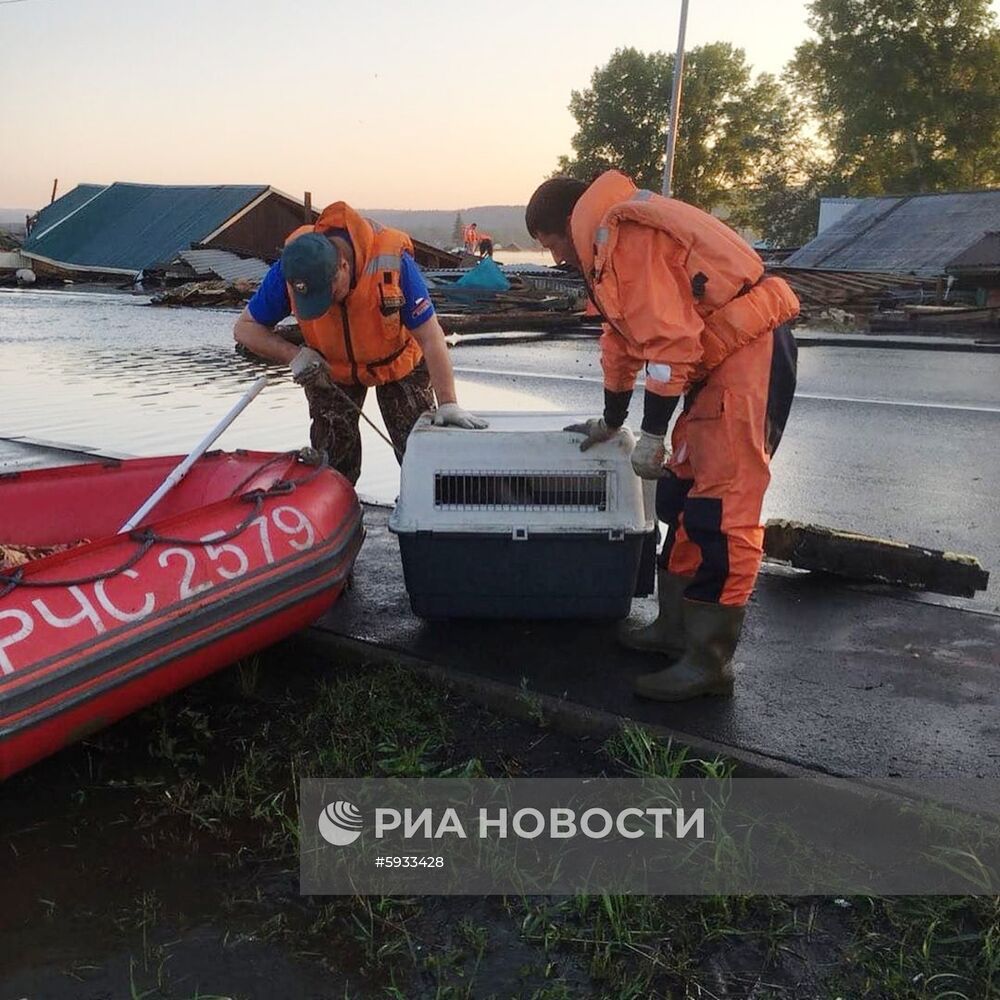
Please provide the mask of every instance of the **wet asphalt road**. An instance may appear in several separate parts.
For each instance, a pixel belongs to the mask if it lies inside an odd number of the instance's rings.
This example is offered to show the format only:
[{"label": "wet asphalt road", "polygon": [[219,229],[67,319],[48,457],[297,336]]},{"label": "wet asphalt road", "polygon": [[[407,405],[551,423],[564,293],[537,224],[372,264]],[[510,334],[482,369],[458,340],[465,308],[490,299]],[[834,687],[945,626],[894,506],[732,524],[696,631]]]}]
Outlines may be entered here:
[{"label": "wet asphalt road", "polygon": [[[944,602],[985,610],[1000,610],[1000,366],[1000,355],[889,349],[806,346],[800,349],[798,389],[788,428],[774,462],[772,484],[765,503],[765,517],[787,517],[977,556],[993,576],[989,590],[973,601],[939,599]],[[551,343],[458,343],[452,356],[461,381],[514,388],[545,398],[568,410],[600,412],[602,394],[596,341],[582,339]],[[634,426],[642,417],[638,392],[629,417]]]}]

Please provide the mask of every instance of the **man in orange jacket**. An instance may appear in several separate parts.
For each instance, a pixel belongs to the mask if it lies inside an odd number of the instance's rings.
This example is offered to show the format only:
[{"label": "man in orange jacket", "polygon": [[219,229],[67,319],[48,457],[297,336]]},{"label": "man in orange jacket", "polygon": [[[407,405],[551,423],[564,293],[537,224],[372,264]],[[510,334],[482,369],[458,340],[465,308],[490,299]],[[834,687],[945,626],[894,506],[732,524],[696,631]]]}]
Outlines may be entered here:
[{"label": "man in orange jacket", "polygon": [[471,254],[475,254],[478,248],[479,238],[477,223],[474,222],[465,227],[463,238],[464,247],[467,253]]},{"label": "man in orange jacket", "polygon": [[[361,472],[360,411],[369,388],[375,388],[385,425],[400,461],[411,429],[422,412],[434,409],[433,423],[477,430],[487,423],[458,406],[452,368],[445,340],[425,283],[414,260],[412,242],[406,234],[362,217],[343,201],[326,207],[316,223],[290,233],[280,260],[273,265],[233,328],[235,340],[260,357],[289,364],[294,378],[305,390],[311,418],[310,436],[313,447],[327,454],[331,465],[355,484]],[[296,315],[306,346],[298,348],[273,331],[275,325],[290,314]]]},{"label": "man in orange jacket", "polygon": [[[765,275],[760,258],[729,227],[693,206],[638,189],[625,175],[609,170],[589,185],[568,177],[551,178],[537,189],[526,208],[526,229],[560,262],[579,266],[605,326],[601,341],[605,391],[604,415],[572,428],[585,434],[582,451],[615,435],[624,423],[638,371],[646,370],[642,430],[631,461],[639,477],[657,480],[657,514],[668,526],[657,577],[659,616],[653,624],[621,636],[629,647],[665,655],[673,664],[636,680],[638,695],[666,701],[733,693],[732,661],[763,554],[762,502],[769,480],[769,464],[784,429],[796,383],[796,347],[788,323],[798,314],[798,299],[782,279]],[[680,398],[685,401],[668,446],[665,435]]]}]

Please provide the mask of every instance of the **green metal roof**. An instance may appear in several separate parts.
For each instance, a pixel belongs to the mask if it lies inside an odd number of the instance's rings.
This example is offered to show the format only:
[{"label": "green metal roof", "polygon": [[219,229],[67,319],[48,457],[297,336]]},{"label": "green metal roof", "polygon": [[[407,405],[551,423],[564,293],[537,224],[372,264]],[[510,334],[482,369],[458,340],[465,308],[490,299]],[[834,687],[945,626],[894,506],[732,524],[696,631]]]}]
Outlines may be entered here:
[{"label": "green metal roof", "polygon": [[106,189],[107,185],[97,184],[80,184],[38,212],[33,232],[37,233],[49,228],[79,208],[86,202]]},{"label": "green metal roof", "polygon": [[157,263],[170,261],[180,250],[202,241],[268,189],[268,185],[169,186],[116,183],[109,186],[81,185],[43,210],[23,248],[24,253],[82,269],[138,271]]}]

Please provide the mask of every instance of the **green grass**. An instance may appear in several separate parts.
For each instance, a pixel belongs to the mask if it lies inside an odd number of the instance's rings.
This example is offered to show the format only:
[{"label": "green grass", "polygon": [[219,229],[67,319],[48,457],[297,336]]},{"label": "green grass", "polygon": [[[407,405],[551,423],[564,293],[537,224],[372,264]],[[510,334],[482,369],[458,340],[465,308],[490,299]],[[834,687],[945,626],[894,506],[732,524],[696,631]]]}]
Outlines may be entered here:
[{"label": "green grass", "polygon": [[671,738],[664,744],[642,727],[630,721],[624,724],[619,732],[606,741],[603,748],[606,755],[623,766],[628,773],[636,776],[670,779],[700,777],[723,779],[731,775],[733,770],[732,763],[720,757],[708,760],[692,757],[689,748],[676,745]]},{"label": "green grass", "polygon": [[[264,658],[216,679],[199,696],[179,695],[147,711],[85,752],[124,757],[103,782],[81,781],[58,809],[87,811],[100,790],[116,803],[107,823],[131,825],[167,867],[198,859],[216,875],[198,888],[235,939],[255,942],[329,971],[331,997],[531,998],[549,1000],[586,996],[631,1000],[642,998],[883,998],[895,1000],[979,1000],[1000,995],[1000,901],[995,897],[830,900],[759,897],[649,897],[600,894],[567,898],[297,897],[294,887],[271,894],[261,888],[272,875],[293,879],[297,864],[297,780],[310,776],[509,776],[525,766],[511,747],[535,748],[537,761],[552,747],[574,748],[573,740],[473,708],[408,671],[378,668],[318,672],[315,681],[294,690],[274,677],[281,664]],[[125,941],[133,958],[121,994],[145,998],[211,996],[170,989],[175,969],[157,931],[183,924],[185,915],[150,887],[93,918]],[[629,723],[591,754],[588,773],[713,780],[723,789],[733,773],[730,761],[704,758]],[[37,909],[45,927],[75,926],[58,896]],[[541,702],[524,690],[529,717],[541,722]]]}]

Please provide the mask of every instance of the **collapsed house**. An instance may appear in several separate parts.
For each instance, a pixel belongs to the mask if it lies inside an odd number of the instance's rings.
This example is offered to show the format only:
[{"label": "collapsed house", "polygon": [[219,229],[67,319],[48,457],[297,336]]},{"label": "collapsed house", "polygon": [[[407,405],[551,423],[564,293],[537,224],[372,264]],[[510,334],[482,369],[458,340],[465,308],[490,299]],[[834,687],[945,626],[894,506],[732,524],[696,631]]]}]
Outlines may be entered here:
[{"label": "collapsed house", "polygon": [[[297,227],[318,218],[319,213],[304,202],[267,185],[154,185],[116,182],[108,185],[81,184],[49,205],[30,220],[30,228],[20,253],[40,278],[97,281],[133,281],[153,273],[162,278],[189,280],[218,277],[224,280],[258,280],[280,253],[286,236]],[[429,266],[448,266],[456,258],[431,246],[415,244],[417,262]]]},{"label": "collapsed house", "polygon": [[835,306],[855,314],[872,314],[871,329],[920,329],[945,331],[968,328],[1000,329],[1000,302],[989,292],[1000,288],[1000,238],[990,239],[1000,228],[1000,190],[844,199],[842,208],[826,206],[826,224],[814,239],[773,269],[788,279],[799,295],[807,312]]},{"label": "collapsed house", "polygon": [[154,185],[117,182],[109,185],[81,184],[45,208],[34,218],[21,251],[40,278],[58,278],[80,280],[136,279],[149,270],[169,265],[179,253],[194,247],[230,251],[242,256],[266,259],[279,251],[286,234],[304,221],[305,204],[266,185]]}]

